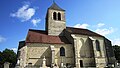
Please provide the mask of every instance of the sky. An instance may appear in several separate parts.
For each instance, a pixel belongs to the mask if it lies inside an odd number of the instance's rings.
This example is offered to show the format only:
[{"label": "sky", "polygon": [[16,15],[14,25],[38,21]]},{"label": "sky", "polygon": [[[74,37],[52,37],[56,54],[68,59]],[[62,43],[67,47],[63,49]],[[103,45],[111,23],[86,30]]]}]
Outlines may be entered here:
[{"label": "sky", "polygon": [[[112,45],[120,45],[120,6],[120,0],[55,0],[55,1],[62,9],[66,10],[66,26],[70,26],[71,27],[88,29],[100,34],[112,41]],[[45,18],[47,10],[52,4],[53,2],[53,0],[0,0],[0,51],[2,51],[7,48],[14,50],[16,53],[19,42],[25,40],[29,29],[45,30]]]}]

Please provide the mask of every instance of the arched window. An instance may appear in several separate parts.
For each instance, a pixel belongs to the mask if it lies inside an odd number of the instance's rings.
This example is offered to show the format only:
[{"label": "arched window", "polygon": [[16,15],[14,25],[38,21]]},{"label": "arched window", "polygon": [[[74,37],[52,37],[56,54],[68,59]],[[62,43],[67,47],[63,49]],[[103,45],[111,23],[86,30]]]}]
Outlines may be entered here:
[{"label": "arched window", "polygon": [[61,20],[61,13],[58,13],[58,20]]},{"label": "arched window", "polygon": [[53,15],[53,19],[56,20],[57,19],[56,12],[54,12]]},{"label": "arched window", "polygon": [[65,56],[65,51],[64,47],[61,47],[60,50],[60,56]]},{"label": "arched window", "polygon": [[98,40],[96,40],[96,50],[99,51],[100,51],[100,44]]}]

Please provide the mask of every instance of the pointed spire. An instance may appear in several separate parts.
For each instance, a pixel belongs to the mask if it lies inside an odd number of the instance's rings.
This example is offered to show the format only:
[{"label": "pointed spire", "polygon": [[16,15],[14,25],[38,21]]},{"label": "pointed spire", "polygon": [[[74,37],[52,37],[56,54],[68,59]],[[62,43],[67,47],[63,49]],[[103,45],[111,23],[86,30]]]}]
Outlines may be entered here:
[{"label": "pointed spire", "polygon": [[61,11],[65,11],[65,10],[59,7],[55,2],[55,0],[53,0],[53,4],[49,7],[49,9],[60,10]]}]

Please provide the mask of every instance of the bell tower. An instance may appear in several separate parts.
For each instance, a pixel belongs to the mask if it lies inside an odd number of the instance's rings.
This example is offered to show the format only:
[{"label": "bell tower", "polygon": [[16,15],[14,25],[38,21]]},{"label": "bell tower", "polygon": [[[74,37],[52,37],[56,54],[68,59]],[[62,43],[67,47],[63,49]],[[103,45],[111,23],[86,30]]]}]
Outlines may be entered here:
[{"label": "bell tower", "polygon": [[63,36],[63,30],[66,29],[66,25],[65,14],[65,10],[64,10],[58,6],[54,1],[53,4],[48,8],[46,18],[46,30],[48,33],[48,35],[59,36]]}]

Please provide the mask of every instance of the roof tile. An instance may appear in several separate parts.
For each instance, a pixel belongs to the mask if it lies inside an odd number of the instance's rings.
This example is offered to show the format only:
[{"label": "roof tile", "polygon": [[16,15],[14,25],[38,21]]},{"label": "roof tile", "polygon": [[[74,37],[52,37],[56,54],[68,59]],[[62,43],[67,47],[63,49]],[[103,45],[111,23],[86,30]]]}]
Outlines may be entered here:
[{"label": "roof tile", "polygon": [[66,30],[72,34],[78,34],[91,36],[96,36],[103,37],[103,36],[94,32],[87,29],[79,28],[67,27]]},{"label": "roof tile", "polygon": [[32,30],[30,29],[27,36],[26,41],[28,43],[44,43],[48,44],[46,43],[55,44],[70,44],[70,42],[68,42],[67,38],[64,36],[53,36],[47,35],[47,32],[46,31],[36,30]]}]

